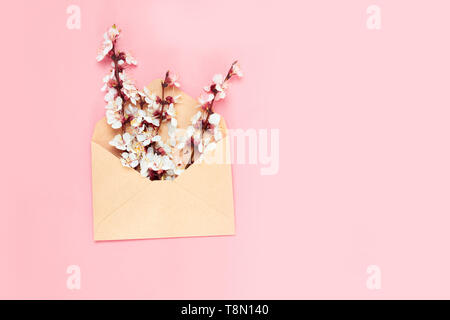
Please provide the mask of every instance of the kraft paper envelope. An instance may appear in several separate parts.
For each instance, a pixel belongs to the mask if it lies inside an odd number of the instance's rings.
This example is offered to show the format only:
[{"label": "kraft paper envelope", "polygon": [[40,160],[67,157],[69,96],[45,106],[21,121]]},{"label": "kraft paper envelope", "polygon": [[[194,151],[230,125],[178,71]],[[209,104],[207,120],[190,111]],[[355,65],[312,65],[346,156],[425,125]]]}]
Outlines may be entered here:
[{"label": "kraft paper envelope", "polygon": [[[225,136],[217,145],[217,149],[205,158],[210,160],[200,163],[196,162],[173,181],[152,181],[141,176],[139,172],[131,168],[123,167],[119,159],[120,151],[109,145],[109,141],[120,131],[112,129],[103,117],[96,125],[92,139],[92,180],[94,227],[94,240],[113,240],[200,236],[234,235],[235,230],[231,166],[229,159],[230,149],[224,121],[220,124]],[[176,104],[178,127],[186,129],[193,114],[198,111],[196,101],[178,89],[166,88],[165,95],[181,95],[181,102]],[[161,80],[152,81],[148,88],[157,94],[161,93]],[[164,137],[167,133],[167,128],[162,126],[160,134]],[[225,156],[221,160],[216,159]]]}]

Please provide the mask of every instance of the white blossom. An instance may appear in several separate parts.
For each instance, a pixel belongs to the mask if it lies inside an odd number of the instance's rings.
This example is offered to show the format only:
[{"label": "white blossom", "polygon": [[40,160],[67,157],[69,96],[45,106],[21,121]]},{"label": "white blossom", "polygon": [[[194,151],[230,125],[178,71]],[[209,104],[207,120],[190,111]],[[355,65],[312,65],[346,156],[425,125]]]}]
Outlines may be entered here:
[{"label": "white blossom", "polygon": [[140,162],[141,174],[146,177],[148,176],[148,170],[150,169],[154,171],[158,171],[163,170],[163,171],[175,169],[175,165],[168,155],[160,155],[154,152],[153,149],[149,149],[149,150],[142,158]]},{"label": "white blossom", "polygon": [[102,92],[106,91],[106,90],[108,87],[108,83],[112,80],[113,80],[115,76],[114,74],[114,70],[110,70],[112,71],[104,77],[103,80],[104,85],[103,86],[101,89]]},{"label": "white blossom", "polygon": [[217,145],[215,142],[210,142],[212,143],[207,144],[203,153],[203,154],[207,154],[212,151],[216,149]]},{"label": "white blossom", "polygon": [[[199,106],[202,106],[213,101],[214,99],[214,94],[210,93],[203,93],[198,99],[198,100],[200,104]],[[209,86],[208,89],[209,91]]]},{"label": "white blossom", "polygon": [[214,130],[214,140],[218,142],[219,141],[222,139],[222,133],[219,127],[215,127]]},{"label": "white blossom", "polygon": [[104,39],[101,47],[99,50],[97,57],[97,61],[102,61],[110,52],[113,48],[113,41],[115,41],[119,36],[120,32],[114,24],[108,31],[104,33]]},{"label": "white blossom", "polygon": [[123,92],[127,98],[129,98],[131,102],[135,105],[139,98],[139,92],[135,86],[133,80],[129,79],[125,72],[124,71],[120,73],[119,72],[119,77],[122,81],[122,88]]},{"label": "white blossom", "polygon": [[140,127],[146,115],[145,111],[138,109],[136,115],[135,113],[133,120],[132,118],[131,125],[134,127]]},{"label": "white blossom", "polygon": [[148,146],[152,141],[152,135],[153,135],[151,131],[144,131],[136,136],[138,141],[142,143],[143,146]]},{"label": "white blossom", "polygon": [[116,89],[114,88],[109,88],[107,93],[104,98],[105,101],[109,103],[110,101],[114,100],[118,93]]},{"label": "white blossom", "polygon": [[132,136],[128,133],[124,133],[123,136],[119,134],[118,134],[108,143],[111,145],[122,151],[126,150],[128,146],[132,139]]},{"label": "white blossom", "polygon": [[106,106],[104,107],[108,110],[111,110],[115,112],[121,110],[122,108],[123,101],[121,97],[119,96],[117,96],[114,100],[110,100]]},{"label": "white blossom", "polygon": [[166,78],[166,82],[169,87],[180,87],[180,85],[178,81],[179,77],[179,76],[173,73],[169,72],[168,71],[168,76]]},{"label": "white blossom", "polygon": [[127,167],[134,168],[138,166],[139,162],[136,155],[132,153],[124,152],[122,155],[121,161],[122,165]]},{"label": "white blossom", "polygon": [[209,116],[208,122],[213,125],[216,126],[219,124],[220,120],[220,115],[216,113],[214,113]]},{"label": "white blossom", "polygon": [[138,157],[136,158],[141,158],[142,156],[145,152],[145,146],[140,142],[136,139],[133,139],[129,145],[128,143],[127,150],[128,152],[136,155]]},{"label": "white blossom", "polygon": [[[118,26],[114,25],[107,31],[107,37],[111,40],[117,39],[120,35],[120,30],[116,27]],[[105,33],[105,37],[106,39],[106,35]]]},{"label": "white blossom", "polygon": [[243,73],[241,69],[239,64],[236,61],[234,64],[233,62],[232,69],[232,75],[236,75],[241,78],[242,76],[243,78]]},{"label": "white blossom", "polygon": [[139,94],[143,97],[145,101],[148,105],[148,107],[153,109],[155,106],[156,105],[160,106],[159,105],[157,102],[157,95],[149,90],[147,87],[144,87],[143,92],[139,92]]},{"label": "white blossom", "polygon": [[122,127],[122,117],[120,113],[112,110],[108,110],[106,111],[107,123],[114,129],[118,129]]},{"label": "white blossom", "polygon": [[198,124],[197,123],[200,118],[201,118],[202,114],[202,113],[203,112],[199,111],[191,118],[191,121],[192,125]]},{"label": "white blossom", "polygon": [[133,104],[128,104],[128,105],[125,109],[125,114],[129,117],[137,117],[140,109],[138,107],[131,105]]},{"label": "white blossom", "polygon": [[96,60],[99,62],[103,60],[109,53],[113,48],[113,43],[108,37],[106,33],[105,32],[104,39],[104,40],[101,47],[98,52],[98,54]]},{"label": "white blossom", "polygon": [[166,112],[169,116],[174,117],[176,116],[174,104],[172,103],[167,107]]}]

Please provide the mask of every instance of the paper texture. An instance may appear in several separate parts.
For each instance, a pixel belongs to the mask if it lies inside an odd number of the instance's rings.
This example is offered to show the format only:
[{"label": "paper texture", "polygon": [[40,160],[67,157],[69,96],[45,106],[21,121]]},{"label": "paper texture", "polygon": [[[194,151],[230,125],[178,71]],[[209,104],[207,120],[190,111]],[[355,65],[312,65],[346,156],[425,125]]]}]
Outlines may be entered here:
[{"label": "paper texture", "polygon": [[[135,170],[123,166],[118,158],[120,151],[109,145],[109,141],[120,131],[112,129],[103,117],[96,125],[92,139],[92,178],[94,233],[94,240],[114,240],[177,237],[233,235],[235,231],[232,180],[231,166],[229,161],[230,147],[225,125],[222,119],[221,126],[225,137],[218,144],[217,150],[206,157],[207,161],[200,163],[195,163],[173,181],[152,181],[143,177]],[[176,104],[178,127],[185,129],[188,125],[193,114],[198,111],[196,101],[178,89],[165,89],[166,95],[181,95],[180,103]],[[157,94],[161,93],[160,80],[155,80],[147,87]],[[163,138],[167,133],[167,127],[161,126],[161,134]]]}]

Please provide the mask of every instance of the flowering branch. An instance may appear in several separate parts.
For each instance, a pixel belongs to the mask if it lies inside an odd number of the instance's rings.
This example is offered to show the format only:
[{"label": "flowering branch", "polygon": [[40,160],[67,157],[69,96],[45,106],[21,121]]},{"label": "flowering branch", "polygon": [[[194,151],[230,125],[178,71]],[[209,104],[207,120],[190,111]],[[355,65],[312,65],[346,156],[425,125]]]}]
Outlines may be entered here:
[{"label": "flowering branch", "polygon": [[[200,141],[197,145],[199,146],[198,150],[202,153],[204,139],[203,138],[206,130],[211,129],[215,131],[217,136],[219,130],[217,126],[220,121],[220,116],[213,111],[214,102],[224,99],[226,95],[225,91],[228,87],[228,81],[234,76],[242,77],[243,75],[237,61],[234,61],[229,69],[225,78],[220,74],[214,76],[212,84],[204,88],[205,94],[199,98],[200,106],[203,111],[198,119],[203,119],[205,113],[207,118],[201,121],[201,126]],[[196,145],[194,137],[193,135],[190,140],[191,152],[189,162],[186,164],[185,169],[189,168],[194,163],[195,145]],[[211,115],[215,115],[213,121],[210,121]]]}]

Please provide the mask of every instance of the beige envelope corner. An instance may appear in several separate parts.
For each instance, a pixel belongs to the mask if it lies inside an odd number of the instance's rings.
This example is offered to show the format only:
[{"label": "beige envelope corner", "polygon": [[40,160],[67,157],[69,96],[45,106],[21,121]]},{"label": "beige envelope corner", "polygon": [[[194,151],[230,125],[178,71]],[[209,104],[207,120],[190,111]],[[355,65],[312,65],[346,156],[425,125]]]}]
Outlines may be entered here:
[{"label": "beige envelope corner", "polygon": [[[122,166],[118,157],[119,152],[107,143],[118,133],[109,127],[104,118],[96,124],[91,143],[92,151],[92,177],[94,241],[113,240],[179,237],[235,235],[235,228],[231,166],[229,161],[230,147],[228,136],[218,143],[216,151],[208,158],[225,156],[227,161],[206,161],[202,163],[195,163],[173,181],[151,181],[140,176],[137,171]],[[197,110],[195,109],[196,101],[176,88],[175,91],[167,94],[181,94],[181,103],[177,105],[177,119],[181,128],[186,128],[190,118]],[[147,87],[158,94],[161,81],[157,79]],[[226,135],[226,126],[222,121],[221,125]]]}]

